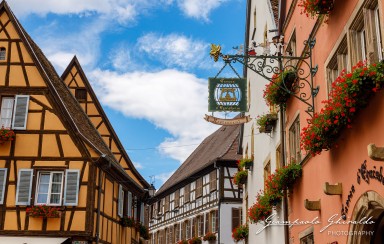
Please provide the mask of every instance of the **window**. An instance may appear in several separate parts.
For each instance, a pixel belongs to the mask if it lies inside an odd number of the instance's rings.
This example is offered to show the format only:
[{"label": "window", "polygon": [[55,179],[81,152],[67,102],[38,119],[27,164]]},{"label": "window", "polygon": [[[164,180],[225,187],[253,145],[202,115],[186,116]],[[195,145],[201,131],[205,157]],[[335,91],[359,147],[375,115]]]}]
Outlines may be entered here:
[{"label": "window", "polygon": [[209,231],[209,221],[210,223],[209,218],[209,213],[206,213],[205,216],[205,233],[208,233]]},{"label": "window", "polygon": [[197,217],[197,236],[203,236],[204,234],[204,215],[201,215]]},{"label": "window", "polygon": [[140,207],[140,222],[144,223],[144,219],[145,215],[144,217],[145,206],[143,202],[141,202]]},{"label": "window", "polygon": [[86,101],[87,99],[87,92],[85,88],[77,88],[75,91],[75,98],[79,101]]},{"label": "window", "polygon": [[374,11],[375,27],[375,33],[377,37],[376,42],[376,51],[379,60],[383,60],[383,52],[381,35],[380,18],[380,14],[378,6],[377,5]]},{"label": "window", "polygon": [[62,192],[63,182],[63,172],[39,172],[36,193],[35,205],[61,205]]},{"label": "window", "polygon": [[210,220],[211,232],[217,232],[218,226],[217,227],[218,223],[218,212],[217,210],[210,212]]},{"label": "window", "polygon": [[279,169],[283,167],[282,163],[281,162],[281,145],[279,145],[276,150],[276,169]]},{"label": "window", "polygon": [[196,181],[196,198],[198,198],[202,196],[203,194],[202,184],[203,178],[198,178]]},{"label": "window", "polygon": [[290,154],[291,160],[293,160],[297,163],[301,162],[300,140],[300,121],[298,116],[296,119],[289,130],[289,140]]},{"label": "window", "polygon": [[29,101],[29,95],[17,95],[14,97],[3,97],[1,100],[1,110],[0,112],[1,126],[4,126],[5,128],[20,129],[26,129],[27,118],[27,114]]},{"label": "window", "polygon": [[349,69],[349,61],[348,48],[346,35],[341,42],[334,55],[327,66],[327,80],[328,94],[330,93],[332,86],[332,84],[343,70],[348,71]]},{"label": "window", "polygon": [[308,235],[303,237],[304,238],[300,238],[300,244],[314,244],[314,238],[313,233],[312,233]]},{"label": "window", "polygon": [[189,202],[190,200],[190,186],[189,184],[185,186],[184,189],[184,199],[185,203]]},{"label": "window", "polygon": [[[294,31],[290,39],[290,40],[287,45],[286,50],[286,55],[290,56],[295,57],[297,56],[296,37],[296,31]],[[290,61],[286,63],[291,66],[294,67],[297,65],[297,60],[288,60]]]},{"label": "window", "polygon": [[192,229],[191,227],[192,233],[192,237],[195,237],[196,235],[197,222],[197,218],[193,218],[192,220],[191,218],[192,225]]},{"label": "window", "polygon": [[196,198],[196,182],[192,182],[190,185],[190,201],[194,201]]},{"label": "window", "polygon": [[264,184],[268,179],[268,178],[271,174],[271,163],[269,159],[265,164],[264,167]]},{"label": "window", "polygon": [[[210,191],[209,192],[210,179],[209,174],[208,174],[204,176],[203,179],[203,196],[208,196],[208,195]],[[203,203],[205,204],[207,199],[208,198],[204,197],[204,201]]]},{"label": "window", "polygon": [[7,59],[6,58],[6,48],[2,47],[0,47],[0,61],[3,60]]},{"label": "window", "polygon": [[177,225],[174,225],[174,241],[176,242],[180,240],[179,234],[180,234],[179,224],[175,224]]},{"label": "window", "polygon": [[190,239],[191,237],[191,227],[190,222],[188,219],[186,222],[185,220],[185,225],[186,239]]},{"label": "window", "polygon": [[242,212],[241,208],[232,208],[232,230],[239,226],[240,226],[241,222],[241,212]]},{"label": "window", "polygon": [[3,204],[4,202],[4,195],[6,182],[7,176],[7,169],[5,168],[0,168],[0,204]]},{"label": "window", "polygon": [[[76,206],[78,203],[79,181],[80,170],[66,170],[64,179],[64,171],[41,171],[37,173],[35,200],[35,205],[50,205],[59,206],[63,205],[70,206]],[[16,205],[30,205],[31,192],[33,175],[33,169],[20,169],[18,174],[16,196]]]}]

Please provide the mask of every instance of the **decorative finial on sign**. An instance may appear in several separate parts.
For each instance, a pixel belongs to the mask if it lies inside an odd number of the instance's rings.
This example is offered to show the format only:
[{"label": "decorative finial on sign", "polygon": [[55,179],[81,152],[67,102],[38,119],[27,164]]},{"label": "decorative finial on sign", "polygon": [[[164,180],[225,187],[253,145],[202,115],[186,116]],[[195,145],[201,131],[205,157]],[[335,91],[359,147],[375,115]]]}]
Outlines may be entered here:
[{"label": "decorative finial on sign", "polygon": [[221,52],[221,46],[219,45],[211,44],[211,47],[210,56],[213,57],[214,61],[217,62]]}]

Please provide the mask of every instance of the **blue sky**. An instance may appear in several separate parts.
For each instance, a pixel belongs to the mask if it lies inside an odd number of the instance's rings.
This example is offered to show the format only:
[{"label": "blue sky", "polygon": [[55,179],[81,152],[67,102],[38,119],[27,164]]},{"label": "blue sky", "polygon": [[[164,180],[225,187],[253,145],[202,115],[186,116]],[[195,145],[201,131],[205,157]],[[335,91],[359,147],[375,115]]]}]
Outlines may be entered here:
[{"label": "blue sky", "polygon": [[188,156],[204,138],[219,127],[202,119],[207,112],[207,78],[215,76],[222,66],[221,62],[215,64],[209,56],[210,43],[221,44],[225,53],[233,52],[232,47],[244,43],[246,0],[67,0],[63,1],[41,0],[7,0],[9,4],[24,27],[50,60],[60,76],[75,54],[77,56],[85,72],[126,150],[139,171],[148,182],[151,176],[155,176],[155,184],[157,189]]}]

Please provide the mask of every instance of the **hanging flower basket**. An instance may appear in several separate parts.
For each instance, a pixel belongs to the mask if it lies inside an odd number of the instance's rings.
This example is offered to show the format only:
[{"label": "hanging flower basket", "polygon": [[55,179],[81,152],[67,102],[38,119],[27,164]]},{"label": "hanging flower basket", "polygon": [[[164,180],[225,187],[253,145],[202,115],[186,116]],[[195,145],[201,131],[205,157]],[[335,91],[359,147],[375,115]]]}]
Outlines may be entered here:
[{"label": "hanging flower basket", "polygon": [[55,207],[43,205],[37,205],[35,206],[29,207],[26,209],[26,213],[31,217],[48,218],[59,218],[60,216],[60,210],[62,210],[58,207]]},{"label": "hanging flower basket", "polygon": [[243,225],[241,225],[232,230],[232,237],[235,242],[237,242],[243,240],[247,238],[249,233],[249,228],[247,224]]},{"label": "hanging flower basket", "polygon": [[298,6],[302,7],[302,9],[301,13],[306,15],[308,17],[313,18],[319,15],[329,15],[332,11],[334,7],[334,0],[301,0],[301,1]]},{"label": "hanging flower basket", "polygon": [[2,127],[0,129],[0,145],[5,143],[5,142],[14,140],[15,136],[15,134],[13,130]]},{"label": "hanging flower basket", "polygon": [[262,133],[271,133],[275,125],[278,118],[276,113],[272,113],[270,114],[265,114],[257,117],[256,123],[259,125],[259,132]]},{"label": "hanging flower basket", "polygon": [[384,74],[384,63],[381,62],[367,66],[364,62],[360,62],[354,66],[351,73],[342,72],[340,76],[332,83],[332,88],[330,98],[322,103],[326,105],[310,119],[307,126],[303,128],[301,135],[301,147],[313,156],[319,154],[324,150],[328,150],[334,147],[341,132],[346,128],[352,128],[352,122],[358,111],[367,106],[370,99],[377,91],[381,90]]},{"label": "hanging flower basket", "polygon": [[268,84],[266,85],[263,96],[268,106],[269,105],[270,106],[285,105],[294,89],[294,84],[297,77],[296,72],[295,72],[291,70],[285,70],[279,74],[276,74],[272,77],[272,81]]},{"label": "hanging flower basket", "polygon": [[244,158],[246,159],[239,160],[238,162],[238,166],[241,170],[241,168],[250,169],[253,165],[253,160],[251,159]]},{"label": "hanging flower basket", "polygon": [[247,181],[248,174],[248,170],[242,170],[238,171],[234,176],[233,179],[233,183],[237,185],[245,184]]}]

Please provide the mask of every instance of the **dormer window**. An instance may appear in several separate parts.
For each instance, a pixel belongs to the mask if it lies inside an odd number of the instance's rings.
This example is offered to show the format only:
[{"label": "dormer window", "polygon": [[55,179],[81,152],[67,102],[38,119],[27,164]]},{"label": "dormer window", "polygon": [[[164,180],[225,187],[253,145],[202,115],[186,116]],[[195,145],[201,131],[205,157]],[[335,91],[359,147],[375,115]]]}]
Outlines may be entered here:
[{"label": "dormer window", "polygon": [[4,47],[0,47],[0,61],[3,60],[5,60],[6,54],[6,49]]}]

